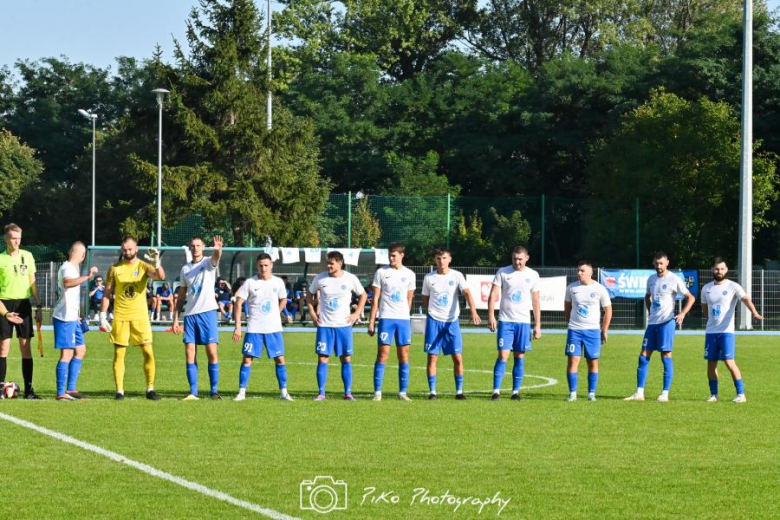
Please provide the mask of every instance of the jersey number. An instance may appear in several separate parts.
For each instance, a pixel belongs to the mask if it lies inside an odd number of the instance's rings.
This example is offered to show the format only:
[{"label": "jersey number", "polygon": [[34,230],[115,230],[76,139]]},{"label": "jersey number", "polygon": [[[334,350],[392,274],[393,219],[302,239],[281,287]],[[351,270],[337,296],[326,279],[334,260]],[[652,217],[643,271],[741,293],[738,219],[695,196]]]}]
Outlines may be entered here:
[{"label": "jersey number", "polygon": [[253,344],[251,343],[245,343],[243,347],[243,351],[246,352],[251,352],[252,350]]},{"label": "jersey number", "polygon": [[501,347],[505,346],[504,345],[504,338],[499,338],[498,342],[498,346]]},{"label": "jersey number", "polygon": [[569,354],[570,353],[574,353],[575,351],[575,344],[570,344],[568,347]]},{"label": "jersey number", "polygon": [[316,349],[319,352],[323,352],[327,350],[327,346],[326,342],[317,342]]},{"label": "jersey number", "polygon": [[387,332],[383,332],[381,333],[380,334],[380,340],[383,341],[387,341],[389,335]]}]

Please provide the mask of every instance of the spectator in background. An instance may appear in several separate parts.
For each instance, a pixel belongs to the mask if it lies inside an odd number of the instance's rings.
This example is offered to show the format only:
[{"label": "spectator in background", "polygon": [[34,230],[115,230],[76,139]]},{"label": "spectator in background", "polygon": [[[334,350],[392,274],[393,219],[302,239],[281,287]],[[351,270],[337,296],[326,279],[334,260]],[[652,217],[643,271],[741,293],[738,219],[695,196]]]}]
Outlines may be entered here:
[{"label": "spectator in background", "polygon": [[165,282],[161,286],[156,289],[154,299],[154,312],[156,315],[156,319],[161,320],[163,319],[162,314],[162,306],[165,305],[170,313],[173,309],[172,305],[174,300],[173,293],[167,281]]},{"label": "spectator in background", "polygon": [[300,310],[301,315],[300,322],[305,321],[306,311],[307,307],[306,300],[308,293],[308,285],[305,281],[300,284],[300,289],[294,293],[294,300],[298,310]]},{"label": "spectator in background", "polygon": [[89,294],[89,310],[92,315],[92,319],[97,319],[97,315],[99,311],[101,303],[105,293],[105,288],[102,276],[97,276],[92,287],[91,288]]},{"label": "spectator in background", "polygon": [[[238,277],[234,282],[232,289],[232,293],[233,295],[231,299],[235,307],[236,294],[242,285],[245,283],[246,279],[245,277]],[[242,311],[244,316],[248,316],[248,308],[245,300],[242,305]]]},{"label": "spectator in background", "polygon": [[220,314],[224,320],[230,320],[232,316],[233,304],[231,300],[233,295],[230,284],[224,279],[220,277],[217,280],[215,288],[215,296],[217,301]]},{"label": "spectator in background", "polygon": [[298,310],[298,307],[295,301],[294,294],[292,289],[292,285],[289,281],[287,276],[281,276],[286,292],[286,301],[285,306],[282,311],[288,324],[294,322],[295,314]]}]

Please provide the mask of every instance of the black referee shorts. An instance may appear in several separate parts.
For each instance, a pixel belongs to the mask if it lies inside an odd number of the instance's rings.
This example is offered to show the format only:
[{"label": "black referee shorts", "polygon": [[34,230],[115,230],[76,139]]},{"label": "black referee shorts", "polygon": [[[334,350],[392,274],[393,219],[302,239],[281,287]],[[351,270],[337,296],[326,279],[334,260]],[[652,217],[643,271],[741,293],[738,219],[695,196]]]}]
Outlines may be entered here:
[{"label": "black referee shorts", "polygon": [[29,299],[22,299],[18,300],[0,300],[5,306],[7,311],[16,313],[25,321],[21,324],[12,324],[7,319],[0,317],[0,340],[9,339],[13,337],[13,332],[15,329],[17,338],[30,338],[34,337],[33,328],[33,316],[32,307]]}]

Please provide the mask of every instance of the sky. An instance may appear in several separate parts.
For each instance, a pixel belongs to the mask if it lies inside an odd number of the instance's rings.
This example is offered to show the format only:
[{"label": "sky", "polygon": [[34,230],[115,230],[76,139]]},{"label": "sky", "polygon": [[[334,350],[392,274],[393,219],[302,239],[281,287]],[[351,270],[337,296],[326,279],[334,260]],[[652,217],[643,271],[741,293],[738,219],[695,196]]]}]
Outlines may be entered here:
[{"label": "sky", "polygon": [[[0,0],[0,65],[12,66],[17,59],[35,60],[46,57],[65,55],[71,62],[83,62],[104,68],[113,64],[116,56],[129,56],[142,59],[151,57],[156,44],[162,45],[165,61],[172,60],[173,38],[185,43],[186,20],[191,9],[197,4],[197,0]],[[779,8],[780,0],[768,0],[770,9]],[[265,1],[260,1],[260,8],[264,9]]]}]

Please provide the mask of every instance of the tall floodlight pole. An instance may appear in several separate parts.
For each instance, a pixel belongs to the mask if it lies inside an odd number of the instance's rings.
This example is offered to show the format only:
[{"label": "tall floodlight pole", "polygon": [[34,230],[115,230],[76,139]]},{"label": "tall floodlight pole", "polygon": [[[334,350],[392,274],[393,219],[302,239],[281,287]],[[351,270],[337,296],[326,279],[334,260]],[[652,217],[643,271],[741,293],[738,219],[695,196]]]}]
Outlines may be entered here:
[{"label": "tall floodlight pole", "polygon": [[267,67],[268,90],[267,91],[267,129],[270,131],[273,125],[272,112],[272,93],[271,89],[272,73],[272,46],[271,42],[272,38],[272,21],[271,0],[267,0]]},{"label": "tall floodlight pole", "polygon": [[[739,226],[739,282],[747,293],[751,294],[752,276],[752,231],[753,209],[752,174],[752,33],[753,23],[752,0],[744,0],[743,33],[743,71],[742,94],[742,130],[740,170],[740,203]],[[744,329],[752,329],[751,315],[746,306],[740,306],[740,327]]]},{"label": "tall floodlight pole", "polygon": [[158,181],[157,204],[157,246],[161,247],[161,234],[162,212],[162,112],[164,96],[170,91],[160,88],[158,88],[151,91],[156,95],[159,114],[158,137]]},{"label": "tall floodlight pole", "polygon": [[96,222],[96,143],[96,121],[97,115],[82,109],[78,109],[79,114],[92,121],[92,209],[91,232],[91,245],[95,246]]}]

